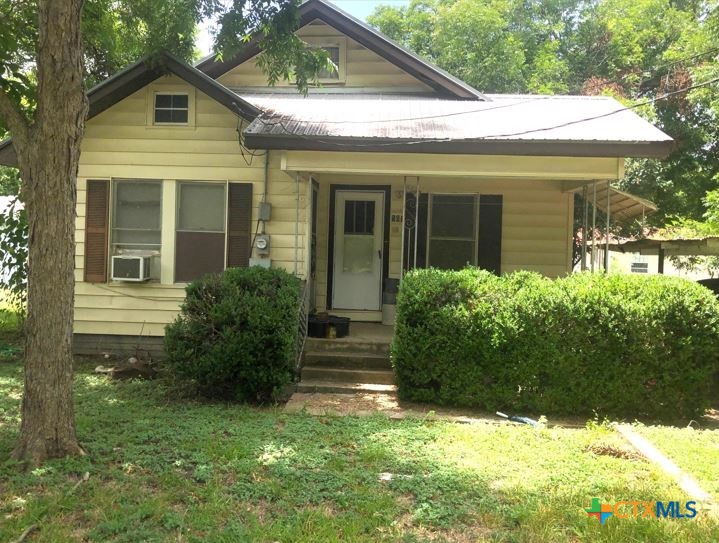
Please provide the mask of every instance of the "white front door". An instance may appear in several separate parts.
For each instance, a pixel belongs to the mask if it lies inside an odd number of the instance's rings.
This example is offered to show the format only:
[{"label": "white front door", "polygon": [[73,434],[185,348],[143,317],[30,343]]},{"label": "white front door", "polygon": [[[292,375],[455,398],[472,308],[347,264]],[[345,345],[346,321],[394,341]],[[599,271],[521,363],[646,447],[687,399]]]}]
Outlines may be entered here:
[{"label": "white front door", "polygon": [[384,192],[336,190],[335,197],[334,248],[333,269],[332,307],[336,309],[357,310],[381,310],[381,298],[383,259],[383,240]]}]

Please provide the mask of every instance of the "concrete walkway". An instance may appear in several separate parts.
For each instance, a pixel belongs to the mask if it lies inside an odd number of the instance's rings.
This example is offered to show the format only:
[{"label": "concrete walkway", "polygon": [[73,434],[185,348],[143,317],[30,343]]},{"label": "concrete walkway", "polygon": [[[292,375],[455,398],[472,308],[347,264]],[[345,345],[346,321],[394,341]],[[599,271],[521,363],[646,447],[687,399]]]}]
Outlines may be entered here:
[{"label": "concrete walkway", "polygon": [[[350,394],[344,393],[311,393],[295,392],[284,407],[284,411],[290,413],[305,412],[312,415],[325,416],[371,416],[379,414],[384,415],[391,419],[422,418],[469,424],[477,423],[504,424],[518,424],[501,418],[492,413],[475,409],[449,408],[410,402],[401,402],[395,393],[359,392]],[[559,426],[569,428],[583,428],[586,424],[586,419],[552,418],[547,426]]]}]

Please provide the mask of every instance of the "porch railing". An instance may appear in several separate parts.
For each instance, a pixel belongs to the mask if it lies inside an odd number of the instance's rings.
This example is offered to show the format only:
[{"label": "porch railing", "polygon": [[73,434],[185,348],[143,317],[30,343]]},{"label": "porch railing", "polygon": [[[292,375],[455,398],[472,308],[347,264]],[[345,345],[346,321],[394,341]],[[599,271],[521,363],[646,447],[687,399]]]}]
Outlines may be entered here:
[{"label": "porch railing", "polygon": [[295,380],[299,382],[302,366],[302,357],[308,329],[308,320],[309,298],[310,288],[309,281],[304,281],[302,288],[298,310],[298,332],[295,356]]}]

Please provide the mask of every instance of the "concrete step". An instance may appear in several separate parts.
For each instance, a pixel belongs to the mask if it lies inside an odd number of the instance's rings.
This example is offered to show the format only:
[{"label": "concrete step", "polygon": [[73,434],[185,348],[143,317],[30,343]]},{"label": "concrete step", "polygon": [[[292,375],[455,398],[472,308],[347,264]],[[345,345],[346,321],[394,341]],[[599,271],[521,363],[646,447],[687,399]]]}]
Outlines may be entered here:
[{"label": "concrete step", "polygon": [[311,366],[305,365],[302,370],[302,382],[307,380],[312,381],[320,380],[338,383],[352,383],[385,384],[390,385],[394,384],[394,373],[390,370],[349,369]]},{"label": "concrete step", "polygon": [[340,368],[347,369],[391,370],[391,363],[388,355],[384,354],[353,352],[321,352],[304,351],[304,365],[320,367]]},{"label": "concrete step", "polygon": [[333,339],[309,338],[308,336],[305,343],[305,352],[341,352],[362,353],[379,354],[388,355],[390,351],[390,343],[383,341],[360,340],[349,337],[345,338]]},{"label": "concrete step", "polygon": [[307,393],[324,393],[347,394],[365,393],[374,394],[395,394],[397,389],[395,385],[385,384],[353,383],[340,383],[323,380],[304,380],[297,384],[296,392]]}]

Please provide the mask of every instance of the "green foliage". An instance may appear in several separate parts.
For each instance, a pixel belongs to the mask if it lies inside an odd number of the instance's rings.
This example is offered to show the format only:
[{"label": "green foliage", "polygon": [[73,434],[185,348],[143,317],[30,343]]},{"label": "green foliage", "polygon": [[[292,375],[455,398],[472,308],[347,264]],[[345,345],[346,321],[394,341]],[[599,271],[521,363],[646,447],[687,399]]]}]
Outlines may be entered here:
[{"label": "green foliage", "polygon": [[251,267],[247,268],[231,268],[220,274],[206,276],[190,284],[179,317],[166,328],[165,343],[168,365],[178,380],[190,382],[205,397],[258,403],[274,401],[293,377],[298,328],[297,317],[299,298],[299,279],[282,270]]},{"label": "green foliage", "polygon": [[28,230],[27,215],[18,198],[14,198],[6,210],[0,213],[0,288],[9,299],[16,305],[21,308],[25,306],[27,288],[28,260]]},{"label": "green foliage", "polygon": [[[705,1],[673,2],[669,0],[608,0],[604,1],[556,0],[529,2],[522,0],[494,0],[483,2],[464,0],[412,0],[406,7],[379,7],[368,20],[388,35],[484,92],[568,93],[589,95],[611,94],[628,104],[653,98],[719,76],[716,51],[719,46],[719,12],[715,2]],[[687,93],[682,93],[636,110],[675,139],[676,149],[667,160],[628,160],[620,188],[644,197],[658,204],[659,212],[648,217],[650,224],[662,227],[670,217],[680,216],[699,219],[702,213],[701,201],[707,191],[719,188],[719,95],[716,84]]]},{"label": "green foliage", "polygon": [[658,276],[575,274],[555,281],[526,271],[497,277],[485,271],[469,268],[461,271],[419,270],[409,273],[402,282],[397,303],[397,319],[392,354],[401,398],[437,402],[441,404],[538,413],[577,414],[674,419],[700,415],[709,404],[711,378],[719,368],[719,304],[710,291],[697,284],[677,278]]},{"label": "green foliage", "polygon": [[[91,87],[143,56],[166,50],[188,61],[196,59],[195,39],[199,22],[206,20],[218,21],[215,44],[220,58],[229,58],[241,48],[255,31],[261,31],[260,47],[265,51],[259,64],[273,83],[281,79],[295,79],[300,91],[306,91],[308,86],[317,80],[318,72],[328,64],[328,57],[324,51],[310,49],[293,34],[297,24],[297,10],[301,0],[221,2],[214,0],[86,0],[83,10],[82,27],[87,87]],[[34,71],[38,26],[36,1],[12,1],[0,3],[0,86],[31,118],[37,102],[37,83]],[[4,127],[0,118],[0,134]]]},{"label": "green foliage", "polygon": [[[116,382],[93,373],[98,360],[77,360],[75,380],[77,431],[88,456],[50,461],[41,470],[21,471],[14,462],[0,462],[2,484],[0,541],[15,541],[31,523],[42,528],[30,537],[33,542],[107,541],[120,542],[309,542],[396,543],[479,541],[546,543],[704,542],[719,540],[719,520],[702,512],[696,519],[673,521],[611,519],[602,527],[584,511],[593,495],[607,502],[680,498],[675,482],[645,461],[593,454],[587,445],[612,439],[606,426],[535,429],[507,424],[465,424],[411,417],[393,421],[385,417],[321,417],[234,405],[177,401],[162,380]],[[23,377],[20,361],[0,363],[0,457],[7,458],[18,434]],[[710,490],[716,489],[717,429],[688,449],[662,450]],[[665,427],[665,441],[687,434],[686,430]],[[90,478],[77,486],[86,471]]]},{"label": "green foliage", "polygon": [[14,168],[0,166],[0,196],[15,196],[19,194],[20,188],[20,179],[18,170]]}]

